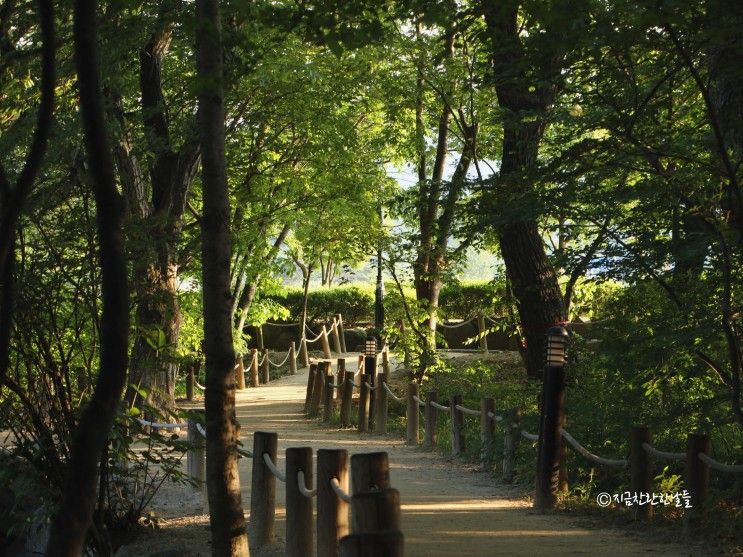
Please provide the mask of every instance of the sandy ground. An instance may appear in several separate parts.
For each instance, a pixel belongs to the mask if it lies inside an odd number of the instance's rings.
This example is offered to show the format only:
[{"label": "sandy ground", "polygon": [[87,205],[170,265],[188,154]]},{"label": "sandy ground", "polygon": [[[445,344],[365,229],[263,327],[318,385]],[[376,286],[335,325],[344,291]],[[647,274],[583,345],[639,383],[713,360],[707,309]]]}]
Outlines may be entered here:
[{"label": "sandy ground", "polygon": [[[238,416],[242,426],[243,443],[252,448],[252,431],[277,431],[279,439],[279,469],[284,467],[284,449],[293,446],[310,446],[314,448],[346,448],[350,454],[383,450],[389,453],[392,485],[400,491],[402,504],[402,526],[407,557],[434,557],[568,555],[625,556],[638,555],[700,555],[701,548],[672,541],[668,543],[649,539],[647,533],[630,534],[623,531],[592,526],[589,522],[560,514],[540,514],[533,510],[523,493],[515,488],[500,484],[489,474],[479,471],[474,467],[419,448],[405,446],[401,439],[363,434],[354,431],[322,428],[315,420],[307,420],[302,413],[307,375],[306,369],[295,376],[286,377],[256,389],[249,389],[238,393]],[[153,503],[153,510],[160,519],[160,526],[118,552],[119,557],[148,556],[186,556],[209,555],[209,530],[202,492],[174,485],[164,487]],[[276,544],[250,553],[261,556],[282,555],[285,535],[284,485],[277,481]],[[250,496],[251,460],[243,459],[240,466],[243,504],[248,514]]]}]

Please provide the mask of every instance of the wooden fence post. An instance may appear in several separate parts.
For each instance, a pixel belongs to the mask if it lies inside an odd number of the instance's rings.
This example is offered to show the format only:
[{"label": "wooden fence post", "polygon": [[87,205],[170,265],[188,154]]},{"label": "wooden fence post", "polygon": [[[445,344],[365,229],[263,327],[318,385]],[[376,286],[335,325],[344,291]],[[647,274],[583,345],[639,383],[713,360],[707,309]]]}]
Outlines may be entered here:
[{"label": "wooden fence post", "polygon": [[351,506],[352,510],[352,517],[351,530],[354,534],[361,533],[370,533],[389,530],[400,531],[400,498],[398,490],[391,488],[384,489],[353,494]]},{"label": "wooden fence post", "polygon": [[259,386],[259,375],[258,356],[258,352],[256,348],[252,348],[251,351],[251,365],[250,369],[251,373],[251,384],[254,388]]},{"label": "wooden fence post", "polygon": [[289,352],[289,366],[291,375],[296,375],[297,371],[296,356],[296,352],[295,343],[293,340],[290,345]]},{"label": "wooden fence post", "polygon": [[345,379],[342,385],[342,394],[340,414],[340,423],[341,427],[348,427],[350,424],[350,413],[352,404],[353,390],[354,389],[353,382],[353,376],[349,372],[343,375]]},{"label": "wooden fence post", "polygon": [[342,353],[347,353],[344,324],[343,325],[342,315],[339,313],[337,316],[339,333],[341,348]]},{"label": "wooden fence post", "polygon": [[494,399],[490,397],[481,399],[480,410],[480,426],[481,450],[481,462],[483,470],[488,471],[492,467],[493,459],[493,453],[495,445],[495,420],[490,417],[490,413],[495,414],[495,403]]},{"label": "wooden fence post", "polygon": [[270,384],[270,371],[269,350],[264,348],[261,369],[261,384]]},{"label": "wooden fence post", "polygon": [[303,368],[309,366],[310,364],[308,353],[307,343],[306,336],[302,334],[300,342],[300,359]]},{"label": "wooden fence post", "polygon": [[516,452],[520,441],[520,424],[521,412],[518,408],[511,412],[507,413],[504,417],[504,450],[503,459],[502,478],[504,482],[509,483],[513,482]]},{"label": "wooden fence post", "polygon": [[193,401],[194,397],[195,377],[195,371],[194,373],[195,364],[190,362],[188,369],[186,377],[186,397],[188,401]]},{"label": "wooden fence post", "polygon": [[346,450],[318,449],[317,454],[317,557],[339,557],[339,540],[348,533],[348,504],[339,498],[333,490],[330,482],[332,478],[336,478],[342,489],[348,492],[348,454]]},{"label": "wooden fence post", "polygon": [[337,321],[334,317],[333,319],[331,328],[331,332],[333,341],[333,348],[335,352],[339,354],[343,353],[338,327]]},{"label": "wooden fence post", "polygon": [[342,397],[343,387],[345,383],[346,371],[345,358],[338,358],[336,365],[336,379],[337,385],[339,385],[341,389],[337,389],[336,397],[339,401]]},{"label": "wooden fence post", "polygon": [[313,478],[312,447],[286,448],[286,556],[291,557],[304,557],[311,556],[313,551],[313,499],[306,497],[299,491],[298,474],[301,470],[304,474],[305,487],[312,490]]},{"label": "wooden fence post", "polygon": [[484,316],[480,315],[477,319],[479,337],[479,343],[481,351],[488,352],[488,346],[486,332],[485,320]]},{"label": "wooden fence post", "polygon": [[187,440],[189,444],[189,448],[187,454],[187,474],[189,478],[199,483],[198,487],[201,489],[204,485],[206,475],[205,440],[198,429],[196,420],[188,419]]},{"label": "wooden fence post", "polygon": [[325,384],[323,402],[323,413],[322,418],[323,422],[329,422],[331,419],[334,406],[334,393],[335,389],[334,387],[335,381],[332,373],[328,373],[324,378]]},{"label": "wooden fence post", "polygon": [[549,509],[554,508],[557,498],[557,492],[560,486],[560,461],[562,441],[560,430],[563,424],[565,391],[564,390],[564,367],[547,365],[545,369],[543,391],[541,406],[537,464],[536,491],[534,501],[534,506],[541,509]]},{"label": "wooden fence post", "polygon": [[242,354],[237,354],[235,368],[237,389],[242,390],[246,389],[245,378],[245,373],[243,359]]},{"label": "wooden fence post", "polygon": [[323,361],[318,363],[315,374],[309,413],[313,416],[318,415],[320,403],[323,399],[323,395],[325,384],[325,378],[327,374],[327,362]]},{"label": "wooden fence post", "polygon": [[325,325],[323,324],[321,331],[321,343],[323,352],[326,359],[330,359],[332,357],[330,349],[328,337],[328,333]]},{"label": "wooden fence post", "polygon": [[406,444],[417,446],[419,441],[419,405],[414,397],[418,397],[419,391],[418,383],[413,382],[408,383],[407,396],[407,404],[406,419],[407,423],[406,434]]},{"label": "wooden fence post", "polygon": [[308,374],[308,378],[305,403],[304,410],[305,413],[309,413],[312,399],[315,381],[315,376],[317,372],[318,365],[315,363],[311,363],[309,369]]},{"label": "wooden fence post", "polygon": [[452,456],[459,456],[464,452],[465,444],[463,434],[463,428],[464,424],[463,419],[463,413],[455,408],[458,405],[462,405],[462,395],[452,395],[450,403],[451,426],[452,436],[451,442],[452,448]]},{"label": "wooden fence post", "polygon": [[[630,468],[630,489],[633,495],[637,497],[639,501],[646,501],[647,497],[651,497],[653,480],[652,460],[648,452],[643,449],[643,443],[652,444],[652,436],[648,427],[642,426],[632,426],[630,433],[629,464]],[[652,506],[648,500],[646,504],[634,504],[630,509],[634,520],[649,520],[652,515]]]},{"label": "wooden fence post", "polygon": [[259,351],[263,351],[265,347],[264,343],[264,339],[262,325],[260,325],[256,327],[257,345],[257,349],[258,347]]},{"label": "wooden fence post", "polygon": [[704,505],[709,492],[709,466],[698,457],[699,452],[709,455],[711,446],[709,435],[702,433],[692,433],[687,435],[684,480],[689,492],[691,507],[684,516],[685,527],[696,527],[705,515]]},{"label": "wooden fence post", "polygon": [[268,454],[274,463],[276,462],[277,450],[277,433],[255,431],[254,436],[252,465],[251,506],[249,528],[249,537],[253,545],[258,548],[274,541],[275,495],[276,479],[264,462],[263,454]]},{"label": "wooden fence post", "polygon": [[375,425],[374,429],[375,433],[383,435],[387,433],[388,394],[384,386],[387,379],[387,373],[380,373],[377,378],[376,392],[375,405],[376,403],[375,416]]},{"label": "wooden fence post", "polygon": [[390,488],[391,484],[389,469],[389,461],[387,452],[373,452],[371,453],[359,453],[351,456],[351,477],[352,493],[362,493]]},{"label": "wooden fence post", "polygon": [[438,401],[437,391],[429,391],[426,396],[425,408],[424,437],[424,449],[432,450],[435,446],[437,441],[437,409],[430,403]]},{"label": "wooden fence post", "polygon": [[358,429],[359,433],[368,431],[369,427],[370,395],[370,391],[366,384],[369,382],[370,377],[368,373],[362,372],[359,377],[360,389],[358,413]]},{"label": "wooden fence post", "polygon": [[382,356],[383,372],[390,378],[390,372],[389,349],[389,345],[385,345],[385,347],[382,352]]},{"label": "wooden fence post", "polygon": [[354,534],[343,537],[340,542],[340,557],[404,557],[404,537],[401,531],[387,531],[385,532],[379,532],[359,534]]}]

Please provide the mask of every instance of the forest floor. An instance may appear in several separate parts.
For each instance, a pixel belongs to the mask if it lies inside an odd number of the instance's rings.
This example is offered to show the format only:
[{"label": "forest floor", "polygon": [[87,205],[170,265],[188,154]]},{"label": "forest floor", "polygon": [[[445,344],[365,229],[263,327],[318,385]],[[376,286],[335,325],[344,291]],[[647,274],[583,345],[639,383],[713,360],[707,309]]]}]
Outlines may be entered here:
[{"label": "forest floor", "polygon": [[[405,537],[405,552],[408,557],[487,557],[495,554],[518,556],[551,555],[598,555],[605,556],[658,555],[704,555],[704,549],[696,544],[683,543],[676,536],[642,528],[631,532],[606,526],[593,518],[535,511],[521,488],[505,485],[473,466],[440,454],[405,445],[403,440],[391,435],[384,437],[321,426],[303,415],[307,368],[293,376],[286,376],[260,388],[241,391],[237,396],[237,412],[242,428],[242,439],[245,447],[252,447],[252,431],[273,431],[278,433],[279,445],[278,468],[284,469],[284,449],[293,446],[312,446],[315,452],[321,448],[345,448],[350,453],[388,451],[392,486],[399,490],[402,503],[402,527]],[[165,557],[209,555],[209,530],[203,493],[188,487],[177,485],[165,485],[151,504],[160,526],[140,535],[133,543],[119,549],[118,557],[151,556]],[[276,508],[276,543],[250,553],[254,557],[282,556],[285,534],[285,492],[283,483],[277,481]],[[240,466],[243,505],[248,513],[251,481],[251,459],[241,459]]]}]

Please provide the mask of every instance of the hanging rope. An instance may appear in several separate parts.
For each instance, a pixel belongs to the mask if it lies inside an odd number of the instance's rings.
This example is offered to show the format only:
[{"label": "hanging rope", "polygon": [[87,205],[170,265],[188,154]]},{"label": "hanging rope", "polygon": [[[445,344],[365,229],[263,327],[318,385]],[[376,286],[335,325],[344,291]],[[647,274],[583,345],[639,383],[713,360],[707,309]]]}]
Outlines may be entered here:
[{"label": "hanging rope", "polygon": [[532,434],[527,432],[523,430],[521,430],[521,436],[526,439],[532,441],[537,441],[540,437],[536,434]]},{"label": "hanging rope", "polygon": [[739,474],[743,474],[743,465],[731,465],[722,463],[714,459],[703,453],[698,453],[699,459],[710,467],[720,472],[726,473]]},{"label": "hanging rope", "polygon": [[161,423],[149,421],[140,418],[136,418],[141,425],[155,429],[166,429],[164,430],[173,429],[182,429],[187,427],[188,423],[176,423],[172,424],[168,423]]},{"label": "hanging rope", "polygon": [[196,428],[200,435],[205,439],[206,439],[206,432],[204,428],[201,424],[197,423],[196,426]]},{"label": "hanging rope", "polygon": [[425,407],[425,402],[424,402],[417,396],[413,395],[413,400],[421,407]]},{"label": "hanging rope", "polygon": [[565,430],[560,427],[560,433],[579,453],[590,460],[600,464],[612,467],[626,467],[628,463],[627,459],[609,459],[597,456],[586,449]]},{"label": "hanging rope", "polygon": [[339,498],[343,501],[347,503],[351,503],[352,499],[350,495],[341,487],[337,478],[331,478],[330,483],[333,490]]},{"label": "hanging rope", "polygon": [[399,402],[400,402],[404,399],[402,397],[398,397],[389,387],[386,382],[383,382],[382,384],[387,393],[395,400]]},{"label": "hanging rope", "polygon": [[264,326],[283,327],[292,327],[299,326],[301,322],[291,323],[275,323],[267,322],[263,324]]},{"label": "hanging rope", "polygon": [[299,470],[297,474],[297,479],[299,492],[306,498],[311,498],[317,495],[317,489],[308,489],[306,486],[304,470]]},{"label": "hanging rope", "polygon": [[275,367],[280,367],[284,365],[288,360],[290,356],[290,351],[288,351],[286,356],[280,363],[276,363],[272,362],[269,357],[269,364]]},{"label": "hanging rope", "polygon": [[677,453],[661,451],[653,447],[649,444],[643,441],[642,446],[645,451],[656,458],[679,461],[684,460],[686,456],[685,453]]},{"label": "hanging rope", "polygon": [[377,386],[372,386],[368,381],[364,381],[364,385],[370,390],[373,391],[377,389]]},{"label": "hanging rope", "polygon": [[459,405],[455,405],[455,409],[466,414],[467,414],[475,416],[480,416],[481,412],[478,410],[469,409],[469,408]]},{"label": "hanging rope", "polygon": [[499,421],[503,421],[503,417],[499,415],[497,415],[492,412],[488,412],[488,417],[497,422]]},{"label": "hanging rope", "polygon": [[284,474],[276,467],[271,459],[270,455],[267,453],[263,453],[263,458],[264,462],[272,474],[278,479],[282,482],[286,483],[286,478]]},{"label": "hanging rope", "polygon": [[475,320],[475,318],[470,318],[469,320],[465,321],[463,321],[454,325],[449,325],[443,322],[439,323],[439,324],[442,328],[449,329],[455,329],[460,328],[467,325]]},{"label": "hanging rope", "polygon": [[445,406],[441,405],[434,401],[430,401],[430,405],[435,408],[442,411],[450,412],[451,410],[450,406]]},{"label": "hanging rope", "polygon": [[[305,335],[305,343],[313,343],[319,340],[323,335],[322,331],[313,339],[307,339]],[[305,324],[306,331],[307,331],[312,335],[316,334],[315,333],[311,331],[311,329],[306,325]]]},{"label": "hanging rope", "polygon": [[194,380],[194,385],[200,389],[200,390],[205,391],[206,387],[202,385],[195,379]]}]

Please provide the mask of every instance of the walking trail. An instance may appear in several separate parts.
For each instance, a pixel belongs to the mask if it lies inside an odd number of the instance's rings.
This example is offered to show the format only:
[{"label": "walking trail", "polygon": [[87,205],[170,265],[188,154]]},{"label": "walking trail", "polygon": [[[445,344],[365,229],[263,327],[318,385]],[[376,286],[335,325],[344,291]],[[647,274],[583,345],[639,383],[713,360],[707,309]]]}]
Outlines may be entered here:
[{"label": "walking trail", "polygon": [[[640,532],[633,534],[579,523],[574,517],[557,514],[541,514],[533,509],[519,489],[501,484],[489,474],[477,470],[475,466],[452,460],[440,454],[405,445],[404,441],[390,435],[385,437],[348,430],[330,429],[306,418],[303,412],[308,369],[304,369],[294,376],[287,376],[259,388],[238,392],[237,411],[245,447],[252,448],[252,431],[277,431],[279,441],[278,468],[284,470],[284,452],[287,447],[310,446],[315,452],[321,448],[345,448],[350,453],[388,451],[392,486],[400,491],[402,519],[406,557],[431,557],[569,555],[625,556],[636,555],[699,555],[699,549],[677,543],[645,539],[649,536]],[[164,525],[181,531],[180,541],[187,545],[188,555],[200,555],[208,522],[198,495],[185,498],[182,486],[177,486],[181,494],[173,501],[171,486],[155,502],[156,513],[166,518]],[[282,555],[285,536],[285,485],[277,481],[276,506],[276,544],[250,553],[261,557]],[[241,459],[240,464],[243,504],[248,513],[251,481],[251,459]],[[201,509],[200,516],[182,517],[195,502]],[[140,553],[127,551],[121,555],[132,556]]]}]

